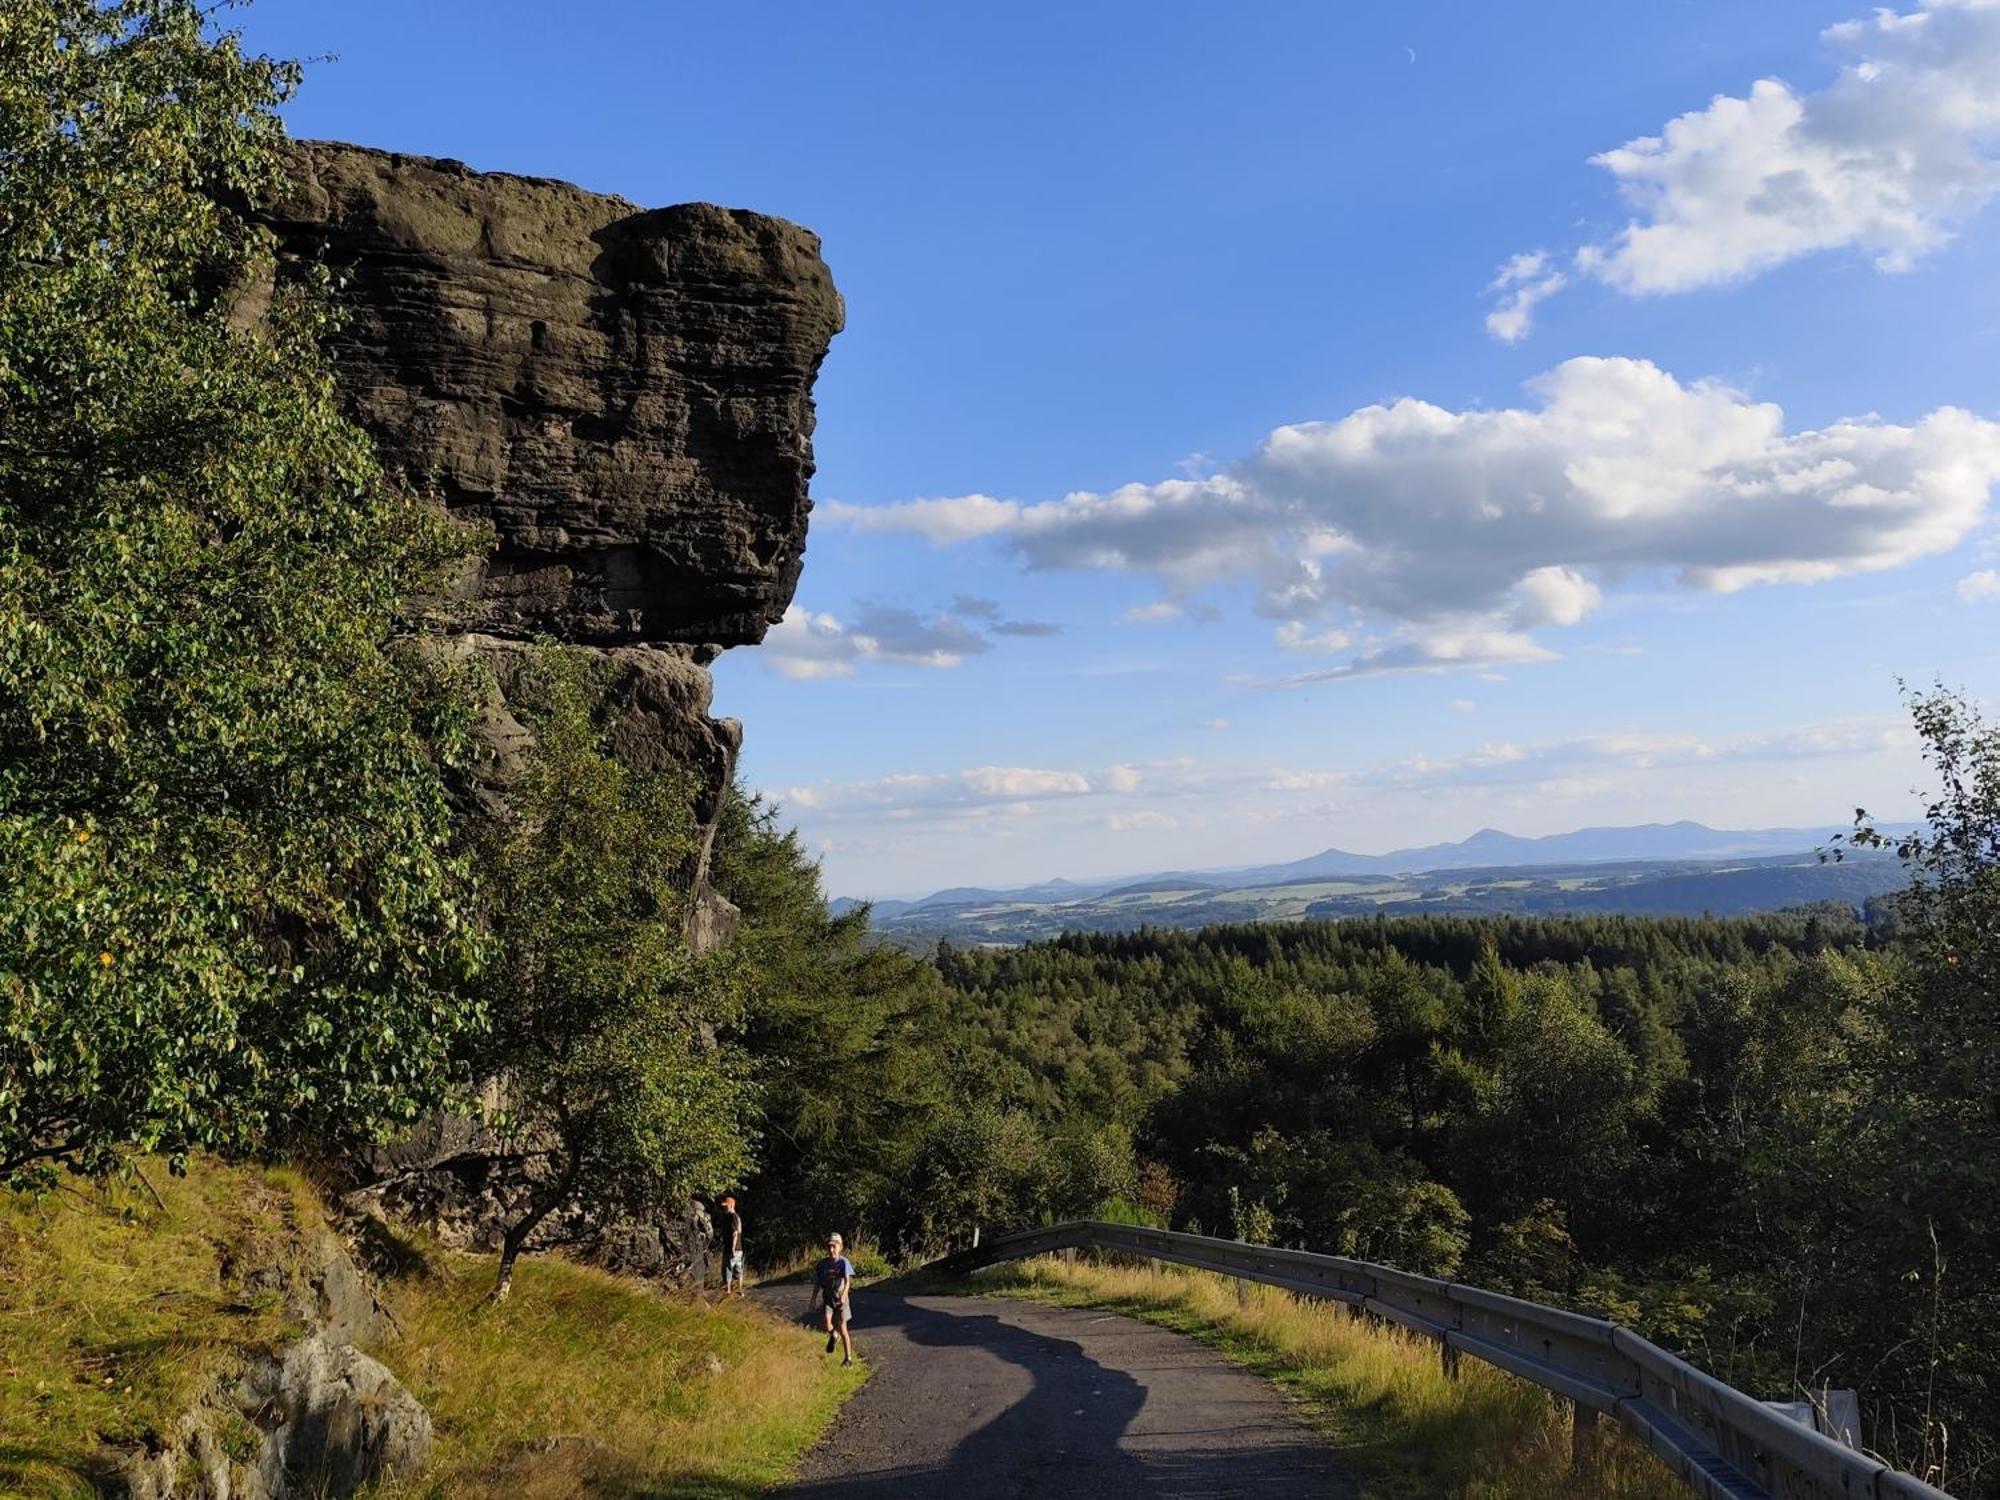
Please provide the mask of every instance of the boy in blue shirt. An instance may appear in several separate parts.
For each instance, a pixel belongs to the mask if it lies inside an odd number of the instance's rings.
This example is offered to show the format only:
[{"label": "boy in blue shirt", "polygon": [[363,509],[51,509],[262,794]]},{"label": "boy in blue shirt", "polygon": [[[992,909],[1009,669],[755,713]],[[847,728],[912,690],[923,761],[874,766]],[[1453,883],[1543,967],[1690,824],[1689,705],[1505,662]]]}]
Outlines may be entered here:
[{"label": "boy in blue shirt", "polygon": [[853,1364],[853,1351],[849,1324],[851,1311],[849,1297],[855,1267],[843,1254],[844,1241],[840,1234],[835,1233],[828,1236],[826,1256],[816,1263],[813,1270],[814,1300],[824,1308],[827,1335],[826,1352],[831,1354],[838,1343],[843,1349],[843,1366]]}]

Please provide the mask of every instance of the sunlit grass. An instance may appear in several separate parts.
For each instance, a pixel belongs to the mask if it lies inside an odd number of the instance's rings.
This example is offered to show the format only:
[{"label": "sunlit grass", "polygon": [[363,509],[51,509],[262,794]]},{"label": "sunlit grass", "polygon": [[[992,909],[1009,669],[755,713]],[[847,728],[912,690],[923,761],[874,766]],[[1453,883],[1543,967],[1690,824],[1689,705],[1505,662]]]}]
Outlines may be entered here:
[{"label": "sunlit grass", "polygon": [[[483,1305],[495,1273],[492,1260],[450,1256],[405,1240],[406,1272],[380,1289],[404,1334],[374,1351],[432,1412],[436,1436],[429,1471],[391,1493],[401,1497],[738,1497],[756,1495],[785,1476],[864,1375],[825,1360],[817,1339],[748,1305],[713,1306],[552,1258],[530,1257],[519,1269],[512,1299],[499,1309]],[[87,1500],[100,1492],[112,1455],[173,1431],[182,1415],[210,1399],[244,1361],[299,1334],[280,1290],[325,1212],[311,1186],[295,1172],[228,1166],[198,1157],[180,1179],[148,1161],[143,1179],[100,1186],[74,1182],[39,1200],[0,1192],[0,1495]],[[238,1458],[252,1453],[261,1435],[222,1409],[219,1436]]]},{"label": "sunlit grass", "polygon": [[[139,1444],[151,1433],[166,1431],[248,1353],[273,1346],[293,1330],[276,1292],[250,1290],[245,1279],[259,1268],[282,1268],[300,1253],[299,1225],[317,1210],[310,1190],[296,1174],[195,1164],[189,1176],[174,1177],[158,1162],[144,1161],[131,1181],[96,1184],[70,1180],[40,1199],[0,1191],[0,1495],[93,1497],[110,1449]],[[249,1444],[256,1436],[245,1424],[237,1431],[224,1419],[224,1442]]]},{"label": "sunlit grass", "polygon": [[422,1482],[397,1492],[414,1496],[522,1498],[756,1495],[783,1477],[865,1375],[826,1360],[809,1332],[778,1323],[757,1307],[678,1300],[594,1269],[547,1259],[523,1260],[509,1301],[497,1307],[484,1304],[493,1276],[492,1262],[449,1256],[430,1273],[397,1283],[395,1305],[405,1333],[387,1357],[434,1417],[437,1458]]},{"label": "sunlit grass", "polygon": [[1603,1422],[1598,1462],[1586,1474],[1571,1471],[1571,1420],[1566,1408],[1535,1386],[1468,1358],[1454,1380],[1445,1374],[1436,1343],[1349,1316],[1345,1308],[1200,1272],[1080,1259],[1074,1264],[1044,1259],[984,1271],[971,1284],[981,1290],[1049,1302],[1116,1310],[1195,1336],[1276,1382],[1296,1399],[1305,1418],[1334,1441],[1371,1500],[1682,1500],[1686,1491],[1649,1453]]}]

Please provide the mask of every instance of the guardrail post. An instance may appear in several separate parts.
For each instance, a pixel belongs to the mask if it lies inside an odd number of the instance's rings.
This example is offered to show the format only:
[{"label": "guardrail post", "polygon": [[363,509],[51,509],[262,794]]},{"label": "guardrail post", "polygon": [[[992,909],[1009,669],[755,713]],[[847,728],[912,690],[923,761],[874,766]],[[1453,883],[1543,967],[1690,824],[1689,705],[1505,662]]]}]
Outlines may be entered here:
[{"label": "guardrail post", "polygon": [[1455,1382],[1460,1376],[1460,1352],[1445,1340],[1440,1340],[1441,1364],[1444,1375]]},{"label": "guardrail post", "polygon": [[1069,1246],[1063,1248],[1059,1253],[1061,1260],[1065,1267],[1073,1267],[1076,1259],[1076,1247]]},{"label": "guardrail post", "polygon": [[1572,1409],[1572,1470],[1578,1473],[1593,1472],[1597,1466],[1600,1452],[1599,1414],[1595,1409],[1575,1404]]}]

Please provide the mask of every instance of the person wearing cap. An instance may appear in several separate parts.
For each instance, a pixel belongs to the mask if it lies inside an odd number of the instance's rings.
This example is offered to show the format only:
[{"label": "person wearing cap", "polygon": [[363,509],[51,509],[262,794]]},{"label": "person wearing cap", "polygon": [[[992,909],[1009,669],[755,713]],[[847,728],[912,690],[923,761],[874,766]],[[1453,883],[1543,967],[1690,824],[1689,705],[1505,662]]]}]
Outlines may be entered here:
[{"label": "person wearing cap", "polygon": [[843,1367],[854,1362],[850,1326],[850,1293],[854,1272],[853,1264],[845,1257],[843,1237],[835,1232],[828,1236],[825,1256],[815,1264],[813,1271],[813,1302],[823,1307],[827,1335],[826,1352],[831,1354],[838,1343],[843,1351]]},{"label": "person wearing cap", "polygon": [[737,1209],[737,1201],[734,1193],[725,1193],[720,1200],[716,1223],[716,1242],[722,1255],[723,1295],[744,1295],[744,1272],[743,1223]]}]

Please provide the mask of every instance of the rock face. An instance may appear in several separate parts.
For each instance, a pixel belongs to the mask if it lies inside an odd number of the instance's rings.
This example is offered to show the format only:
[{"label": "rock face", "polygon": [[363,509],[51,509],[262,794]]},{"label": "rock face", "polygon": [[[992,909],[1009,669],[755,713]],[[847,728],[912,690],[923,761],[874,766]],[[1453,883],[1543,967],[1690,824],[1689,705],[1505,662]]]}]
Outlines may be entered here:
[{"label": "rock face", "polygon": [[254,1356],[233,1382],[184,1415],[173,1431],[149,1447],[126,1455],[116,1466],[111,1490],[133,1500],[332,1500],[375,1485],[411,1479],[424,1467],[433,1433],[429,1414],[385,1365],[356,1347],[357,1342],[380,1344],[394,1337],[394,1325],[340,1240],[322,1225],[306,1229],[297,1262],[254,1270],[243,1282],[244,1294],[280,1294],[308,1333],[279,1350]]},{"label": "rock face", "polygon": [[[623,761],[689,778],[699,834],[690,870],[689,941],[703,949],[727,939],[735,912],[707,887],[708,850],[741,739],[737,723],[711,718],[708,665],[722,648],[758,642],[789,604],[802,566],[813,469],[813,380],[845,313],[812,233],[778,219],[699,203],[649,210],[561,182],[471,171],[464,164],[329,143],[298,144],[289,189],[257,210],[288,260],[326,265],[345,319],[328,348],[345,397],[393,472],[493,533],[492,551],[458,584],[442,651],[478,659],[494,683],[480,731],[490,754],[473,794],[492,805],[520,775],[533,735],[514,705],[543,640],[592,650],[605,667],[599,717]],[[372,1179],[347,1204],[355,1214],[396,1213],[461,1248],[494,1249],[521,1186],[489,1171],[494,1151],[474,1121],[434,1120],[367,1164]],[[580,1226],[607,1263],[672,1280],[701,1275],[709,1230],[698,1206],[670,1222]],[[559,1214],[545,1225],[545,1240],[578,1229]],[[257,289],[247,290],[243,311],[256,316]]]},{"label": "rock face", "polygon": [[458,163],[320,142],[297,147],[296,190],[265,212],[288,255],[322,259],[338,274],[348,322],[331,347],[341,384],[389,462],[456,511],[492,524],[497,546],[467,590],[475,601],[471,627],[486,634],[611,645],[658,641],[713,648],[758,641],[789,603],[802,566],[812,466],[813,380],[844,313],[813,234],[776,218],[699,203],[651,210],[554,181],[474,172]]},{"label": "rock face", "polygon": [[[391,468],[458,514],[491,526],[493,550],[460,584],[456,645],[488,660],[501,689],[486,723],[493,781],[503,786],[527,739],[504,698],[534,640],[553,639],[605,652],[612,668],[605,715],[621,753],[651,768],[675,766],[694,778],[697,820],[710,831],[741,740],[738,725],[710,718],[707,665],[721,648],[757,642],[790,602],[802,566],[812,470],[813,380],[845,313],[812,233],[772,217],[699,203],[652,210],[555,181],[473,171],[459,163],[316,141],[296,145],[291,190],[259,210],[288,258],[327,265],[346,321],[328,347],[345,396]],[[730,914],[705,892],[706,831],[689,929],[699,943],[726,934]]]},{"label": "rock face", "polygon": [[367,1484],[416,1475],[429,1454],[433,1431],[428,1413],[382,1364],[348,1343],[318,1334],[288,1346],[282,1357],[259,1363],[234,1392],[235,1405],[266,1434],[260,1450],[258,1473],[269,1495],[350,1495]]}]

